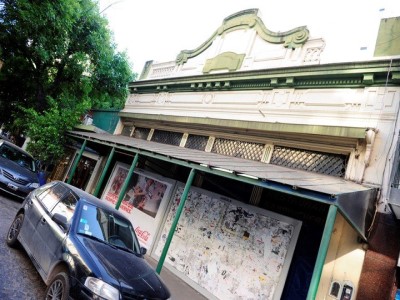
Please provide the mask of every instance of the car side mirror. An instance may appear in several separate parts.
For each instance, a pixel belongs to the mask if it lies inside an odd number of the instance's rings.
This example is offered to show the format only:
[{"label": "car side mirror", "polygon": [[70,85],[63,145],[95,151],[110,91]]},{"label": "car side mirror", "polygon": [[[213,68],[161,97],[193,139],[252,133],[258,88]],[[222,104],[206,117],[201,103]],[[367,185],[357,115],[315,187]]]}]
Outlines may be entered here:
[{"label": "car side mirror", "polygon": [[59,213],[54,213],[52,220],[66,231],[67,230],[69,226],[68,227],[68,222],[66,216]]},{"label": "car side mirror", "polygon": [[140,247],[140,251],[141,255],[145,255],[147,253],[147,249],[144,247]]}]

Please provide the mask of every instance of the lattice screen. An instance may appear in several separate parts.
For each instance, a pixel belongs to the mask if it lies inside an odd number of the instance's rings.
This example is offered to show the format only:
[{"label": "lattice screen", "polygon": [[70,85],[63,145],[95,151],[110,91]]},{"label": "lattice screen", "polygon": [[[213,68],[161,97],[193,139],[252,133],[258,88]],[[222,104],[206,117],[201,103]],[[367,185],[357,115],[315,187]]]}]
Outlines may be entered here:
[{"label": "lattice screen", "polygon": [[338,177],[344,177],[348,160],[348,156],[344,155],[327,153],[311,151],[293,148],[279,146],[275,146],[271,158],[270,163],[296,169],[298,169],[315,172]]},{"label": "lattice screen", "polygon": [[171,132],[160,130],[155,130],[154,132],[151,140],[155,142],[172,145],[179,146],[183,135],[182,133]]},{"label": "lattice screen", "polygon": [[264,144],[245,142],[227,139],[217,138],[215,141],[211,152],[220,154],[228,156],[232,156],[247,159],[259,161],[261,160],[262,155],[264,147]]},{"label": "lattice screen", "polygon": [[124,126],[122,130],[121,135],[126,136],[130,136],[131,132],[133,128],[133,126]]},{"label": "lattice screen", "polygon": [[150,130],[149,128],[144,128],[136,127],[133,136],[134,138],[146,140],[149,134]]},{"label": "lattice screen", "polygon": [[208,140],[208,137],[206,136],[194,135],[190,134],[187,139],[185,146],[185,148],[195,149],[198,150],[205,151]]}]

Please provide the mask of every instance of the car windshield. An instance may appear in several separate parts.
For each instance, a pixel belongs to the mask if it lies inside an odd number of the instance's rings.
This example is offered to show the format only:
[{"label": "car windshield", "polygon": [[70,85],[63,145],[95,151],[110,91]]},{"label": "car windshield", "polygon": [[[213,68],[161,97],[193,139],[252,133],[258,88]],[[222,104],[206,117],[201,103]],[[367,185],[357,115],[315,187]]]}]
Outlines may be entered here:
[{"label": "car windshield", "polygon": [[94,205],[85,203],[82,208],[81,211],[78,228],[78,234],[90,236],[118,247],[123,248],[136,253],[139,253],[139,244],[133,228],[130,222],[125,219],[116,216],[110,211],[105,210]]},{"label": "car windshield", "polygon": [[29,170],[33,172],[37,171],[36,170],[36,167],[35,162],[32,158],[25,153],[22,152],[17,149],[6,144],[2,144],[0,147],[0,156],[12,161]]}]

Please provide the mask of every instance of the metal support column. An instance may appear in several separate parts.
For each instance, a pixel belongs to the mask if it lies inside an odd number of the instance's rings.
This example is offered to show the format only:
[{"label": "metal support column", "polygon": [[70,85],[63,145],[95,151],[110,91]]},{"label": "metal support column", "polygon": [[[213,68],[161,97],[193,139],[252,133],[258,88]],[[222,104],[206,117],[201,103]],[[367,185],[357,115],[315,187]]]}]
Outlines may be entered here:
[{"label": "metal support column", "polygon": [[82,145],[77,157],[76,158],[72,167],[68,178],[67,183],[70,184],[74,175],[78,164],[80,160],[86,146],[87,140],[85,139]]},{"label": "metal support column", "polygon": [[112,147],[112,149],[108,157],[106,164],[104,168],[97,184],[96,187],[95,191],[94,191],[93,195],[97,197],[100,190],[102,184],[105,178],[107,172],[110,165],[115,152],[115,147]]},{"label": "metal support column", "polygon": [[167,253],[171,242],[179,220],[181,214],[185,204],[186,200],[196,172],[195,169],[191,169],[190,173],[183,192],[180,201],[179,205],[177,209],[176,214],[170,229],[169,232],[168,236],[158,263],[156,270],[157,273],[160,274],[162,267],[164,263],[165,259]]},{"label": "metal support column", "polygon": [[116,209],[118,210],[124,197],[129,183],[132,176],[134,170],[137,164],[139,158],[139,154],[137,152],[136,154],[133,161],[128,173],[128,174],[121,189],[115,208]]},{"label": "metal support column", "polygon": [[334,205],[330,205],[325,225],[320,246],[319,249],[318,254],[314,268],[313,275],[311,279],[310,285],[307,296],[307,300],[315,300],[317,292],[322,273],[323,268],[327,254],[329,246],[330,241],[334,227],[336,217],[337,213],[337,207]]}]

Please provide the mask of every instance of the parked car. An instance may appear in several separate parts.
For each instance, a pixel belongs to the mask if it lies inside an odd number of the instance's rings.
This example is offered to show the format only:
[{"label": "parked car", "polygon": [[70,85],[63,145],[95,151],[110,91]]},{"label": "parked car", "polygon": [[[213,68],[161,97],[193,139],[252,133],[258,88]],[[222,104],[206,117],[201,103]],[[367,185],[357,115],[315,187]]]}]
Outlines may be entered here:
[{"label": "parked car", "polygon": [[46,299],[117,299],[170,299],[170,292],[159,276],[143,257],[147,250],[140,245],[131,222],[121,213],[103,201],[81,190],[66,183],[58,181],[54,181],[37,188],[27,196],[17,213],[15,218],[9,229],[6,239],[7,244],[12,247],[21,244],[28,254],[46,285]]},{"label": "parked car", "polygon": [[31,191],[39,186],[38,176],[37,174],[38,170],[36,161],[30,154],[14,144],[3,139],[0,139],[0,189],[6,192],[21,198],[26,197]]}]

